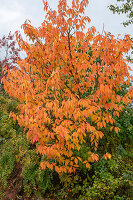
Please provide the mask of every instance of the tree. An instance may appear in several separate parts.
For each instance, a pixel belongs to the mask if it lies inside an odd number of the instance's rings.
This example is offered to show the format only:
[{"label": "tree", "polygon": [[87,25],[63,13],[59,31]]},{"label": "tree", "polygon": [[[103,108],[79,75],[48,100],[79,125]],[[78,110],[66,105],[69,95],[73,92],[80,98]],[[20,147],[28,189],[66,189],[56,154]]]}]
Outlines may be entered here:
[{"label": "tree", "polygon": [[3,36],[0,40],[0,49],[1,53],[0,64],[0,82],[1,80],[4,75],[3,71],[3,67],[5,64],[8,69],[13,69],[11,68],[16,67],[17,63],[17,60],[20,59],[19,54],[19,50],[16,46],[16,41],[14,39],[14,35],[10,32],[7,37],[5,36]]},{"label": "tree", "polygon": [[133,1],[131,0],[118,0],[116,1],[122,4],[120,5],[121,4],[117,4],[114,6],[115,5],[110,5],[109,8],[112,12],[113,10],[113,13],[118,13],[118,14],[122,13],[123,15],[123,13],[127,14],[127,16],[128,20],[124,22],[123,23],[124,26],[128,26],[129,24],[133,24]]},{"label": "tree", "polygon": [[[113,6],[115,5],[110,5],[109,8],[113,13],[123,14],[123,13],[127,14],[127,16],[128,20],[124,22],[123,23],[124,26],[129,26],[127,25],[133,24],[133,1],[131,0],[118,0],[116,1],[120,3],[121,1],[121,5],[117,5]],[[127,59],[133,61],[133,58],[132,60],[131,56],[126,57],[129,58]],[[132,51],[131,52],[132,55],[133,51],[133,45],[131,48]]]},{"label": "tree", "polygon": [[[3,78],[4,88],[11,96],[19,99],[21,103],[18,107],[20,114],[16,115],[12,112],[11,116],[18,121],[20,126],[24,126],[27,133],[27,137],[31,142],[36,144],[37,152],[43,155],[43,159],[41,163],[42,168],[54,169],[59,173],[67,172],[70,173],[76,170],[79,166],[83,164],[90,169],[90,163],[98,160],[99,156],[97,153],[99,139],[103,138],[107,128],[111,131],[119,132],[119,128],[114,126],[115,118],[131,100],[133,95],[132,86],[123,97],[117,91],[121,91],[123,84],[129,85],[131,77],[128,71],[130,69],[122,55],[128,52],[133,42],[127,34],[123,39],[115,39],[113,35],[109,35],[105,33],[105,35],[96,35],[96,31],[95,27],[89,28],[86,33],[82,31],[90,21],[89,17],[84,16],[85,9],[88,4],[88,0],[78,1],[80,0],[73,0],[70,8],[65,0],[59,0],[58,7],[58,12],[51,10],[48,6],[47,1],[44,1],[44,9],[47,13],[44,21],[40,27],[36,28],[26,21],[22,26],[25,34],[32,42],[28,43],[23,40],[20,34],[16,32],[17,39],[20,49],[25,51],[27,55],[26,59],[22,59],[18,61],[19,69],[6,70],[7,74],[7,79]],[[83,144],[85,146],[86,154],[81,154]],[[106,159],[112,156],[107,152],[104,156]]]}]

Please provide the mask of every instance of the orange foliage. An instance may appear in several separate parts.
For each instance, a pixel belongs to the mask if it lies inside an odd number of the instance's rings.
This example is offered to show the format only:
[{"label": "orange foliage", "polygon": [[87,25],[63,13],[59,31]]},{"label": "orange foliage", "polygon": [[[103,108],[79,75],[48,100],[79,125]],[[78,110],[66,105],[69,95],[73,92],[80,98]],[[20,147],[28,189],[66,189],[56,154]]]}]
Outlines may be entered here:
[{"label": "orange foliage", "polygon": [[[46,17],[42,25],[38,28],[31,26],[30,22],[25,22],[22,27],[26,36],[28,36],[31,42],[26,42],[22,39],[20,34],[16,32],[17,39],[20,49],[25,51],[27,55],[26,59],[22,59],[18,61],[19,69],[13,69],[9,71],[6,79],[3,79],[5,89],[11,96],[19,99],[21,103],[19,106],[20,114],[16,116],[12,115],[15,121],[17,119],[20,126],[24,126],[28,130],[27,137],[32,143],[36,143],[37,152],[44,155],[45,159],[41,164],[42,168],[54,169],[59,173],[66,172],[70,173],[75,171],[79,167],[79,163],[84,163],[88,169],[91,162],[97,161],[99,157],[96,153],[99,141],[104,135],[103,131],[108,123],[110,130],[114,130],[118,134],[119,128],[113,126],[115,121],[113,117],[118,116],[126,104],[130,102],[132,98],[132,87],[124,97],[119,96],[116,91],[121,90],[121,85],[130,83],[130,75],[128,71],[128,67],[123,55],[129,51],[133,42],[127,34],[124,39],[115,39],[113,35],[103,34],[105,35],[96,34],[95,27],[89,28],[85,33],[83,31],[90,19],[84,15],[85,8],[88,4],[88,0],[73,0],[70,8],[65,0],[59,0],[58,8],[58,12],[50,10],[45,0],[44,1],[44,9],[46,12]],[[83,143],[86,143],[86,138],[89,138],[92,146],[92,152],[88,152],[88,159],[86,160],[80,157],[76,157],[74,152],[79,151]],[[107,153],[104,158],[111,157],[111,155]],[[90,118],[90,122],[86,121]]]}]

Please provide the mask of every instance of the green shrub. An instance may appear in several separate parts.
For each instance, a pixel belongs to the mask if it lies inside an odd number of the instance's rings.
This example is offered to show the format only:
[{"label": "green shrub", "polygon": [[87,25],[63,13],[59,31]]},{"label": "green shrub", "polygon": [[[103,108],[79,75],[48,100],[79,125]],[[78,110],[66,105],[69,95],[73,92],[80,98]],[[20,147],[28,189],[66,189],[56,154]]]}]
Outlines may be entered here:
[{"label": "green shrub", "polygon": [[[15,179],[19,178],[20,175],[22,179],[21,188],[18,189],[18,195],[16,192],[16,196],[22,197],[19,193],[21,190],[27,197],[38,196],[40,199],[42,195],[43,195],[51,188],[52,174],[52,172],[50,172],[46,169],[47,170],[42,170],[40,166],[41,156],[38,156],[35,149],[35,146],[30,144],[27,140],[26,135],[26,133],[24,133],[23,128],[19,126],[17,122],[14,122],[12,118],[9,118],[9,114],[11,111],[16,112],[18,112],[16,108],[18,104],[16,100],[9,98],[4,92],[0,94],[0,178],[3,192],[0,193],[0,198],[2,198],[2,193],[8,189],[9,182],[13,184],[14,184],[15,181],[10,179]],[[18,170],[20,171],[15,174],[14,172],[16,169],[17,163],[18,164],[20,168]],[[19,172],[21,174],[18,176]],[[14,186],[11,187],[15,187],[15,185]]]}]

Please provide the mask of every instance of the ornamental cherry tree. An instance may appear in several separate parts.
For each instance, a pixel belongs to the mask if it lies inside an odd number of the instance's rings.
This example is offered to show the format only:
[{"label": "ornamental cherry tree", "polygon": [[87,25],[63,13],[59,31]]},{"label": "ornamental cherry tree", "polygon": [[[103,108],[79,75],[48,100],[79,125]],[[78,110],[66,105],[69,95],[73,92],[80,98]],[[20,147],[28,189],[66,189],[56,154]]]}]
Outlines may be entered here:
[{"label": "ornamental cherry tree", "polygon": [[[5,89],[11,96],[19,99],[21,103],[18,107],[21,113],[16,116],[13,112],[11,115],[15,120],[18,120],[19,125],[24,127],[27,133],[27,137],[31,142],[36,144],[37,152],[43,155],[43,159],[41,163],[42,168],[54,169],[59,173],[73,172],[78,168],[80,164],[84,164],[89,169],[90,163],[98,160],[99,156],[97,152],[99,140],[104,137],[104,130],[108,124],[110,131],[114,131],[117,133],[121,130],[114,125],[115,119],[124,108],[124,106],[131,102],[133,94],[131,87],[124,97],[118,94],[123,84],[129,85],[131,77],[128,70],[130,69],[123,55],[129,51],[133,42],[127,34],[123,39],[115,39],[113,35],[103,34],[105,35],[96,34],[96,28],[92,27],[84,31],[88,22],[90,22],[90,18],[85,16],[85,9],[88,4],[88,0],[73,0],[71,6],[68,5],[66,0],[59,0],[58,5],[58,11],[52,11],[47,2],[44,0],[44,9],[47,13],[44,21],[39,28],[34,28],[28,20],[22,25],[25,35],[29,38],[30,42],[25,42],[22,38],[20,34],[16,32],[17,39],[20,49],[26,51],[27,57],[18,61],[19,69],[8,70],[7,80],[3,78]],[[83,144],[90,147],[86,158],[79,153]],[[108,151],[103,157],[111,157]]]}]

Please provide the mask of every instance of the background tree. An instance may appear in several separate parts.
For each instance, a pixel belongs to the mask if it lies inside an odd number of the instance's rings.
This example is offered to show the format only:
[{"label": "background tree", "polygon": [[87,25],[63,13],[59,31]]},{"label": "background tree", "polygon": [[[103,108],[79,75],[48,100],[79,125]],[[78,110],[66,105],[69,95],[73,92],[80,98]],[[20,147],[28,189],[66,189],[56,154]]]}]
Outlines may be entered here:
[{"label": "background tree", "polygon": [[9,36],[4,36],[1,38],[0,39],[0,83],[1,81],[1,80],[4,75],[3,70],[3,66],[6,66],[8,70],[9,69],[13,69],[12,68],[17,66],[17,60],[20,59],[19,52],[20,52],[18,48],[17,46],[16,48],[16,42],[14,34],[11,33],[11,32],[7,35]]},{"label": "background tree", "polygon": [[[128,20],[124,22],[123,23],[124,26],[129,26],[127,25],[133,24],[133,1],[131,0],[117,0],[117,2],[120,2],[116,5],[110,5],[109,8],[113,13],[123,14],[123,13],[127,14],[127,16]],[[133,54],[133,47],[132,45],[130,55],[128,56],[127,57],[129,61],[133,61],[133,59],[131,55]]]},{"label": "background tree", "polygon": [[133,1],[131,0],[117,0],[118,4],[114,5],[110,5],[109,8],[112,12],[113,10],[113,13],[117,13],[119,14],[123,13],[127,14],[127,16],[128,20],[124,22],[123,23],[124,26],[128,26],[129,24],[133,24]]}]

